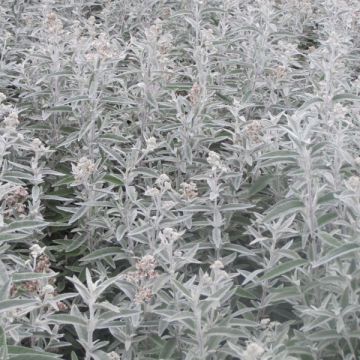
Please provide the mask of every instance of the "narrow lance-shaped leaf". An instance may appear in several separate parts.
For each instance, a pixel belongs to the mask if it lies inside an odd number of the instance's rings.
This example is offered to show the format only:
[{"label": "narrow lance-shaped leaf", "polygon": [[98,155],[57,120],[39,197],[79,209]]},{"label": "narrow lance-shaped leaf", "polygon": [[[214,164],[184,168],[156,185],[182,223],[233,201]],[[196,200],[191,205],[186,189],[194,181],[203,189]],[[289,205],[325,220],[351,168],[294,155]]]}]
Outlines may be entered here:
[{"label": "narrow lance-shaped leaf", "polygon": [[315,268],[325,264],[343,256],[353,253],[354,254],[359,252],[360,248],[360,244],[359,244],[349,243],[351,244],[346,244],[338,248],[332,249],[328,254],[321,258],[318,262],[313,265],[313,268]]},{"label": "narrow lance-shaped leaf", "polygon": [[306,264],[307,262],[306,260],[302,259],[296,259],[298,260],[294,260],[288,261],[277,266],[265,274],[261,277],[260,277],[259,281],[262,281],[269,280],[282,275],[298,267],[300,267]]}]

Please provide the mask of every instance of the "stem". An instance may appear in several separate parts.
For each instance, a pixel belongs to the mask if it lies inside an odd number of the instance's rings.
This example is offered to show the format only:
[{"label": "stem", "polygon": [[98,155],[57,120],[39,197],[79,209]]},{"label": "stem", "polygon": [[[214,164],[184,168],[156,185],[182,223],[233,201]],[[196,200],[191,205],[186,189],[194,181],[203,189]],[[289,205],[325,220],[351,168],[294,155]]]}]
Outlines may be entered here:
[{"label": "stem", "polygon": [[88,333],[87,344],[85,360],[91,360],[92,356],[93,340],[93,335],[95,328],[95,321],[94,323],[95,316],[94,305],[92,300],[90,300],[89,303],[89,310],[88,329]]}]

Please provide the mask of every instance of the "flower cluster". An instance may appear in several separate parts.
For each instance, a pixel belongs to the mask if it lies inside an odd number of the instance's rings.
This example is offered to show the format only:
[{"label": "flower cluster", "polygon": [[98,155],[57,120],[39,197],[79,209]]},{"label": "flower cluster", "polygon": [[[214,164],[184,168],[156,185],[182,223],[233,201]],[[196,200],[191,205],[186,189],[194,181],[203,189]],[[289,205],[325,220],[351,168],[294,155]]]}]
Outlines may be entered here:
[{"label": "flower cluster", "polygon": [[151,255],[144,255],[136,264],[136,271],[125,274],[125,280],[135,285],[137,289],[134,300],[137,304],[141,304],[145,302],[149,302],[152,298],[152,292],[147,283],[158,276],[158,274],[155,269],[157,265],[155,258]]},{"label": "flower cluster", "polygon": [[197,185],[193,182],[191,182],[189,183],[184,182],[180,184],[181,187],[180,192],[182,197],[186,200],[192,200],[198,196],[198,192]]},{"label": "flower cluster", "polygon": [[261,121],[259,120],[252,120],[250,123],[245,126],[245,133],[247,138],[252,142],[256,144],[258,144],[262,142],[262,134],[264,127]]},{"label": "flower cluster", "polygon": [[75,184],[85,184],[93,173],[95,172],[96,168],[96,167],[93,161],[92,161],[86,157],[82,157],[77,164],[77,165],[72,164],[72,173],[74,176],[75,180]]},{"label": "flower cluster", "polygon": [[166,227],[159,233],[159,237],[162,243],[165,244],[172,243],[176,241],[181,238],[185,231],[178,232],[176,231],[172,228]]},{"label": "flower cluster", "polygon": [[15,130],[19,124],[19,121],[17,112],[13,111],[10,114],[4,118],[3,123],[5,128],[9,130]]},{"label": "flower cluster", "polygon": [[109,353],[108,352],[107,356],[109,359],[110,360],[121,360],[121,358],[119,354],[114,351],[113,351]]},{"label": "flower cluster", "polygon": [[52,12],[51,12],[47,15],[46,22],[46,26],[50,34],[61,34],[63,31],[63,24],[56,13]]},{"label": "flower cluster", "polygon": [[92,61],[97,59],[99,58],[104,60],[109,59],[115,56],[115,53],[114,48],[111,44],[108,37],[106,33],[100,33],[98,37],[92,41],[92,51],[86,54],[86,58],[88,61]]},{"label": "flower cluster", "polygon": [[26,212],[26,208],[25,201],[27,200],[28,196],[29,195],[27,190],[23,187],[22,186],[18,186],[15,190],[6,197],[4,202],[5,206],[4,215],[9,217],[10,216],[24,216]]},{"label": "flower cluster", "polygon": [[244,355],[244,360],[258,360],[264,352],[265,351],[263,347],[254,342],[252,342],[248,344],[246,350],[243,355]]},{"label": "flower cluster", "polygon": [[190,91],[189,96],[190,101],[192,105],[196,105],[199,101],[201,94],[202,89],[200,85],[198,83],[194,83]]},{"label": "flower cluster", "polygon": [[147,139],[146,140],[146,150],[145,148],[144,152],[147,153],[154,151],[158,146],[157,141],[155,137],[151,137]]},{"label": "flower cluster", "polygon": [[360,177],[358,176],[351,176],[345,183],[346,187],[350,190],[354,192],[360,192]]},{"label": "flower cluster", "polygon": [[168,175],[164,174],[162,174],[156,179],[155,184],[155,186],[151,188],[148,187],[144,193],[144,195],[154,197],[158,196],[163,193],[171,189],[171,181]]},{"label": "flower cluster", "polygon": [[227,172],[228,169],[227,168],[222,162],[220,158],[220,155],[213,151],[209,151],[207,159],[206,159],[208,163],[212,166],[212,170],[213,172],[219,170],[223,172]]}]

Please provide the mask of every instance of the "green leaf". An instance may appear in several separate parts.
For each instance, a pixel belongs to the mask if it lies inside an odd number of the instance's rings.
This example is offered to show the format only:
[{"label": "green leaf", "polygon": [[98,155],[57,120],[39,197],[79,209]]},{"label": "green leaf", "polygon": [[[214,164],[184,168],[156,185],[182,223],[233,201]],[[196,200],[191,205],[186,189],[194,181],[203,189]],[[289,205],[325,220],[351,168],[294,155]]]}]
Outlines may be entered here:
[{"label": "green leaf", "polygon": [[311,99],[304,102],[297,110],[297,112],[299,112],[303,111],[307,109],[314,104],[323,102],[323,99],[320,97],[315,97]]},{"label": "green leaf", "polygon": [[55,315],[51,315],[47,316],[47,320],[49,320],[59,324],[68,324],[72,325],[76,324],[77,325],[86,326],[87,324],[84,319],[78,317],[78,316],[66,314],[53,314]]},{"label": "green leaf", "polygon": [[339,94],[334,96],[332,99],[334,102],[338,102],[342,100],[356,101],[360,101],[360,97],[356,95],[349,93],[342,93],[344,94]]},{"label": "green leaf", "polygon": [[220,326],[218,327],[213,327],[209,330],[207,331],[206,335],[209,336],[218,336],[228,338],[236,338],[245,337],[245,335],[240,329],[224,327]]},{"label": "green leaf", "polygon": [[336,248],[328,252],[328,254],[321,258],[318,262],[313,265],[313,268],[315,268],[325,264],[338,258],[352,253],[354,254],[358,252],[360,249],[360,244],[351,243],[349,244],[345,244],[338,248]]},{"label": "green leaf", "polygon": [[325,226],[326,225],[336,219],[337,219],[338,216],[337,213],[333,212],[329,212],[331,213],[327,213],[321,216],[317,219],[317,223],[319,227]]},{"label": "green leaf", "polygon": [[0,358],[3,359],[7,359],[8,357],[8,350],[6,336],[4,329],[0,326]]},{"label": "green leaf", "polygon": [[[43,352],[37,351],[27,347],[10,345],[9,344],[8,349],[9,354],[14,355],[34,355],[39,356],[37,355],[52,357],[48,359],[59,359],[60,355],[52,354],[48,352]],[[13,357],[10,358],[13,359]]]},{"label": "green leaf", "polygon": [[286,200],[278,203],[269,210],[267,214],[262,221],[266,222],[270,221],[281,216],[283,216],[291,214],[303,208],[305,206],[304,205],[301,201],[297,200]]},{"label": "green leaf", "polygon": [[23,308],[27,306],[33,305],[37,305],[37,301],[36,300],[28,299],[10,299],[12,300],[8,300],[0,301],[0,313],[18,308]]},{"label": "green leaf", "polygon": [[220,207],[220,209],[222,212],[233,211],[237,211],[246,209],[254,207],[254,205],[248,204],[237,204],[233,203],[235,204],[227,204]]},{"label": "green leaf", "polygon": [[192,300],[192,296],[190,291],[185,288],[179,281],[175,280],[173,280],[173,283],[177,290],[189,300]]},{"label": "green leaf", "polygon": [[21,220],[19,221],[15,221],[9,224],[7,228],[2,231],[3,233],[17,231],[25,231],[33,230],[44,227],[50,223],[44,221],[28,220]]},{"label": "green leaf", "polygon": [[71,217],[68,222],[69,226],[70,225],[72,224],[84,216],[87,212],[89,208],[88,206],[80,206],[76,211]]},{"label": "green leaf", "polygon": [[268,153],[265,154],[260,157],[260,160],[267,160],[267,164],[275,164],[279,162],[285,162],[296,163],[296,159],[298,155],[295,151],[283,150],[277,150],[279,151],[275,151]]},{"label": "green leaf", "polygon": [[28,354],[24,354],[13,356],[11,356],[10,360],[57,360],[60,358],[54,355],[50,355],[38,353],[36,354],[26,353]]},{"label": "green leaf", "polygon": [[184,208],[181,208],[180,211],[187,212],[207,212],[212,210],[210,206],[202,205],[191,205]]},{"label": "green leaf", "polygon": [[118,247],[106,247],[108,248],[99,249],[95,251],[94,250],[91,254],[87,255],[80,259],[80,261],[88,262],[91,261],[103,259],[109,256],[119,255],[123,255],[122,259],[127,257],[122,248]]},{"label": "green leaf", "polygon": [[62,106],[56,106],[49,108],[45,109],[46,111],[57,112],[72,112],[72,108],[73,107],[64,105]]},{"label": "green leaf", "polygon": [[109,175],[105,175],[103,179],[105,180],[105,181],[117,186],[122,186],[124,183],[121,177],[115,174],[107,174]]},{"label": "green leaf", "polygon": [[296,259],[298,260],[294,260],[288,261],[277,266],[259,278],[259,281],[264,281],[269,280],[282,275],[294,269],[303,265],[307,264],[307,261],[303,259]]},{"label": "green leaf", "polygon": [[73,350],[71,353],[71,360],[79,360],[75,352]]},{"label": "green leaf", "polygon": [[264,189],[270,182],[273,178],[273,176],[271,175],[264,175],[255,180],[251,185],[249,189],[249,195],[252,196]]},{"label": "green leaf", "polygon": [[167,339],[160,353],[159,358],[159,359],[163,359],[166,360],[170,359],[176,348],[176,340],[173,339],[169,340]]},{"label": "green leaf", "polygon": [[54,277],[58,275],[57,273],[40,273],[29,272],[25,273],[16,273],[12,275],[12,279],[14,283],[19,282],[35,280],[44,279]]},{"label": "green leaf", "polygon": [[0,243],[3,242],[18,241],[27,237],[28,237],[28,234],[13,234],[7,233],[9,234],[0,234]]}]

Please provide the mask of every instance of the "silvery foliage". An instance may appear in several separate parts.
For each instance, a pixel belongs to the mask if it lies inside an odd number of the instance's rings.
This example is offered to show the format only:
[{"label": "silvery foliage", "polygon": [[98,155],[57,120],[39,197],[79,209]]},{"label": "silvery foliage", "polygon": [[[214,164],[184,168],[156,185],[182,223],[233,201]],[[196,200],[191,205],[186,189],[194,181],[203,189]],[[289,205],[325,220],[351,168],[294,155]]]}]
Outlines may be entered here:
[{"label": "silvery foliage", "polygon": [[356,0],[90,0],[2,0],[0,6],[0,329],[0,359],[79,359],[290,360],[354,360],[360,357],[359,287],[360,273],[360,149],[359,145],[360,79],[359,75],[360,3]]}]

